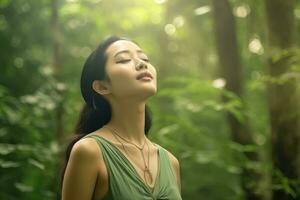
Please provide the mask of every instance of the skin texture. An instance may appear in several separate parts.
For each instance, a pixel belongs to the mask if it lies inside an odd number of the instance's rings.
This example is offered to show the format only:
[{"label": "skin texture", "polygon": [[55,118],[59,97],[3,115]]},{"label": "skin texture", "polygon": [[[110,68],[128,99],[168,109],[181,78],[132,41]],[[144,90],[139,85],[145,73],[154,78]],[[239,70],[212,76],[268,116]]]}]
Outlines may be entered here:
[{"label": "skin texture", "polygon": [[[108,100],[112,108],[112,117],[110,121],[107,125],[116,129],[121,136],[142,147],[145,139],[144,128],[145,104],[147,99],[156,93],[156,70],[150,63],[147,57],[142,51],[139,46],[132,42],[124,40],[120,40],[110,45],[106,51],[107,57],[106,70],[109,80],[93,81],[93,89],[98,93]],[[103,159],[101,150],[96,142],[94,138],[84,138],[75,143],[72,149],[65,173],[62,191],[62,200],[99,200],[104,197],[108,190],[108,173]],[[105,138],[114,144],[127,158],[135,168],[139,176],[144,180],[143,175],[144,163],[139,150],[131,144],[123,143],[129,155],[124,152],[121,144],[115,138],[109,130],[104,127],[90,134],[95,134]],[[145,155],[150,155],[150,169],[154,180],[149,186],[153,187],[156,179],[158,168],[158,164],[157,147],[152,144],[150,140],[146,138],[149,150],[146,145],[143,151]],[[181,187],[180,182],[180,169],[178,160],[172,154],[168,152],[176,175],[179,191]],[[153,78],[151,81],[136,80],[137,75],[146,71],[151,73]]]}]

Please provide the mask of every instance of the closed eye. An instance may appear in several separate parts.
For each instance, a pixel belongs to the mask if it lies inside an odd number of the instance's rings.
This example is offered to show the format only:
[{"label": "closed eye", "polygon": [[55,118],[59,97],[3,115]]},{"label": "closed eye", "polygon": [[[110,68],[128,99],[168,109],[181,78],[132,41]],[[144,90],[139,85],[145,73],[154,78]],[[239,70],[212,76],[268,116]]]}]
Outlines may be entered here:
[{"label": "closed eye", "polygon": [[149,59],[145,58],[141,60],[144,60],[142,61],[149,62]]},{"label": "closed eye", "polygon": [[131,59],[125,59],[121,60],[115,62],[117,63],[127,63],[131,61]]}]

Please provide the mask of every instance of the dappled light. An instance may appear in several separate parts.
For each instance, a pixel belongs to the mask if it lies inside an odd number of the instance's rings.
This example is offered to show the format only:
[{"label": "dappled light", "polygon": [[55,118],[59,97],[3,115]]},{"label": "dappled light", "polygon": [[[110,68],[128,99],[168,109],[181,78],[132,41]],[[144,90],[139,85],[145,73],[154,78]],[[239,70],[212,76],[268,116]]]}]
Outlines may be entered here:
[{"label": "dappled light", "polygon": [[157,93],[146,101],[153,116],[153,124],[148,136],[151,140],[169,150],[180,162],[182,200],[300,200],[300,194],[300,42],[300,1],[290,0],[111,0],[33,0],[23,1],[1,0],[0,5],[0,172],[0,200],[29,200],[52,200],[61,198],[61,188],[60,181],[67,143],[74,134],[75,126],[84,103],[80,88],[80,78],[85,60],[97,47],[102,40],[112,35],[129,38],[139,45],[157,71]]}]

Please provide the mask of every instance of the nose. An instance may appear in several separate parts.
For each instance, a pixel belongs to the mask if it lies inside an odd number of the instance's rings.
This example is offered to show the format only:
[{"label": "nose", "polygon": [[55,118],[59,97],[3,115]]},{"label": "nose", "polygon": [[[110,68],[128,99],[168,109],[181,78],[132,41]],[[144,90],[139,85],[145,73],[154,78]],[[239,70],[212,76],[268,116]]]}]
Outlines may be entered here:
[{"label": "nose", "polygon": [[148,66],[146,65],[148,64],[141,60],[139,61],[137,61],[136,68],[136,69],[140,70],[142,68],[146,68],[146,70]]}]

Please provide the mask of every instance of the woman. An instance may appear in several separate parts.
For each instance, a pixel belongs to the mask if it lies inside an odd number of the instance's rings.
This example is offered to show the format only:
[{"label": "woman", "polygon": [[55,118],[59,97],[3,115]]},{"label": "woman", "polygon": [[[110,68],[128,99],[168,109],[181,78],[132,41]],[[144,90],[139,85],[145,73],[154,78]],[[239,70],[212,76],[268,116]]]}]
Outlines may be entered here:
[{"label": "woman", "polygon": [[150,63],[146,55],[137,44],[128,39],[116,37],[110,37],[99,45],[97,49],[88,57],[83,69],[81,77],[81,91],[86,104],[80,115],[76,130],[77,137],[70,143],[67,149],[67,163],[63,174],[62,189],[62,200],[98,200],[103,199],[126,200],[163,199],[180,200],[180,182],[179,163],[173,155],[163,148],[149,140],[146,136],[151,126],[151,120],[149,111],[145,101],[156,93],[156,70]]}]

